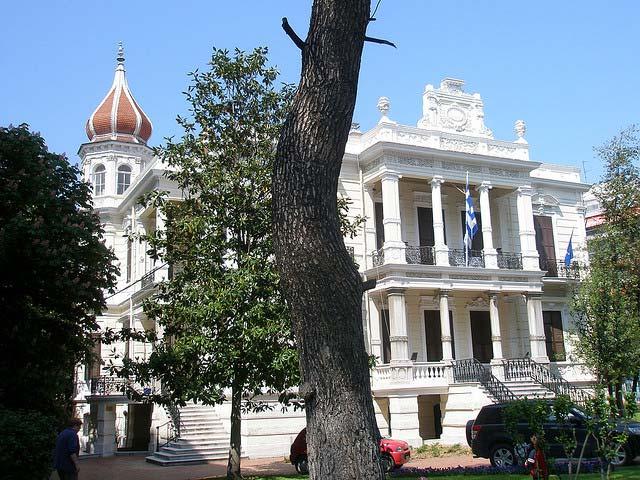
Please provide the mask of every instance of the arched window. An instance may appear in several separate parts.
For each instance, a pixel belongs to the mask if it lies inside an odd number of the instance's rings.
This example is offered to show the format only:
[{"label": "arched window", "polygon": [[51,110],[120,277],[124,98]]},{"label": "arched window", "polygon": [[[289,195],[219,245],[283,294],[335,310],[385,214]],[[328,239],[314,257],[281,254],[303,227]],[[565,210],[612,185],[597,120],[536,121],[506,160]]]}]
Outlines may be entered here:
[{"label": "arched window", "polygon": [[99,165],[95,167],[93,175],[93,183],[94,195],[96,196],[105,195],[105,184],[106,170],[104,165]]},{"label": "arched window", "polygon": [[131,179],[131,168],[126,165],[122,165],[118,167],[117,180],[117,194],[119,195],[124,193],[130,185]]}]

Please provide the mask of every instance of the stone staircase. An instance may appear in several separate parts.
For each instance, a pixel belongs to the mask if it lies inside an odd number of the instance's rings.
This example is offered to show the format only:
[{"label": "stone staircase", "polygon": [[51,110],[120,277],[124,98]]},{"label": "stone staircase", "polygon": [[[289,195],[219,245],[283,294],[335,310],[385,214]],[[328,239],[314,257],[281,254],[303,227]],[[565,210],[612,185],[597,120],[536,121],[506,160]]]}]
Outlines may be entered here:
[{"label": "stone staircase", "polygon": [[551,398],[555,398],[555,393],[549,390],[542,385],[531,380],[518,380],[516,381],[503,381],[504,385],[519,398],[540,399]]},{"label": "stone staircase", "polygon": [[227,459],[229,450],[229,436],[225,431],[221,420],[214,407],[195,404],[189,404],[180,409],[180,436],[177,440],[173,441],[162,447],[152,455],[146,458],[147,462],[165,466],[184,465],[202,463],[214,460]]}]

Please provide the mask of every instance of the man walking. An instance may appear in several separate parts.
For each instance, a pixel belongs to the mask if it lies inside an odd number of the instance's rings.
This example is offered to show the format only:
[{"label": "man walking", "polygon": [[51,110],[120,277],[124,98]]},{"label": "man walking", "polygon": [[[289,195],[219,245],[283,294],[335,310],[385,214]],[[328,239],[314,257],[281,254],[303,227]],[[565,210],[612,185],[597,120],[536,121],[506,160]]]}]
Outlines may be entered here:
[{"label": "man walking", "polygon": [[81,420],[77,418],[73,418],[68,422],[68,426],[57,436],[54,461],[54,468],[56,469],[61,480],[78,480],[79,464],[78,466],[79,444],[78,433],[82,424]]}]

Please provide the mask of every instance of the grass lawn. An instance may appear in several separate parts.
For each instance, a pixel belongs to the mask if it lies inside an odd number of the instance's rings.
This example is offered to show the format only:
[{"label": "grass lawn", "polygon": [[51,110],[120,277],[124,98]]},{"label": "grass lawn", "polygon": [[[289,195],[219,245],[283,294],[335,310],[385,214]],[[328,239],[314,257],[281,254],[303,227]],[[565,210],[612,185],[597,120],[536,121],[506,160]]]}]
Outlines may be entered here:
[{"label": "grass lawn", "polygon": [[[448,480],[489,480],[493,478],[498,478],[508,480],[529,480],[532,478],[528,475],[457,475],[442,477],[429,476],[429,480],[433,479],[442,478]],[[611,476],[611,480],[640,480],[640,467],[625,467],[617,469]],[[298,475],[293,476],[280,476],[258,477],[245,477],[249,480],[295,480],[293,479],[307,480],[309,476]],[[581,474],[579,478],[586,480],[599,480],[600,476],[597,472],[592,474]],[[400,477],[387,477],[392,479],[406,480],[410,479],[414,480],[419,477],[413,476],[404,476]],[[566,474],[559,477],[563,480],[569,477]]]}]

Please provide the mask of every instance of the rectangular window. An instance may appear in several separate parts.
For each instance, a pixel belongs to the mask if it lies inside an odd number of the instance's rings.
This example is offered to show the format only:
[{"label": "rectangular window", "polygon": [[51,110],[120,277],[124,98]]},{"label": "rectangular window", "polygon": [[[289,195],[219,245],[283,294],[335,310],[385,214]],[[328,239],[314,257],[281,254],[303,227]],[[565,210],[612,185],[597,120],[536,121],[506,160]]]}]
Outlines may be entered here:
[{"label": "rectangular window", "polygon": [[562,322],[562,316],[560,311],[543,311],[543,318],[547,355],[551,361],[566,361],[566,354],[564,344],[564,336]]}]

